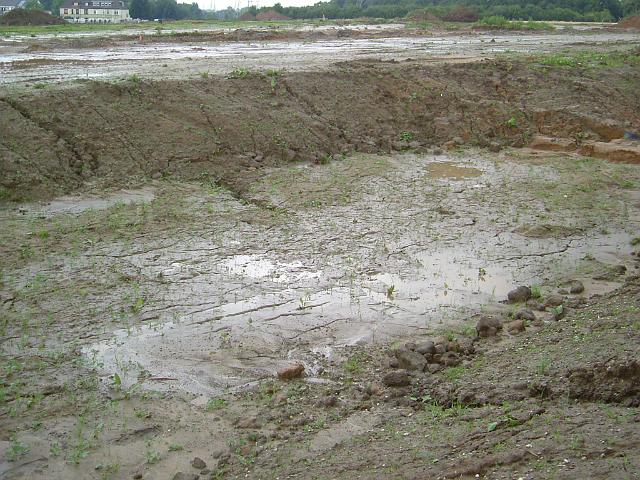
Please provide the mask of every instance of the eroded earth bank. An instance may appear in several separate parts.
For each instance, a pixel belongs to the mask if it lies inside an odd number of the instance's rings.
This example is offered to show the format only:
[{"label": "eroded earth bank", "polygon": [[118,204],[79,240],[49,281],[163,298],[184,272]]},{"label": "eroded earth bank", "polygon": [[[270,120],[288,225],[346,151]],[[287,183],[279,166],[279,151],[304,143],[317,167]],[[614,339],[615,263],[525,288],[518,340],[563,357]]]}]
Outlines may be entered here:
[{"label": "eroded earth bank", "polygon": [[640,259],[640,56],[635,44],[613,48],[531,56],[513,55],[472,62],[434,63],[421,60],[341,62],[318,72],[238,69],[188,80],[129,78],[122,80],[65,82],[40,88],[5,86],[0,93],[1,168],[0,291],[2,342],[0,397],[1,478],[130,478],[163,479],[230,478],[638,478],[640,467],[640,280],[636,274]]}]

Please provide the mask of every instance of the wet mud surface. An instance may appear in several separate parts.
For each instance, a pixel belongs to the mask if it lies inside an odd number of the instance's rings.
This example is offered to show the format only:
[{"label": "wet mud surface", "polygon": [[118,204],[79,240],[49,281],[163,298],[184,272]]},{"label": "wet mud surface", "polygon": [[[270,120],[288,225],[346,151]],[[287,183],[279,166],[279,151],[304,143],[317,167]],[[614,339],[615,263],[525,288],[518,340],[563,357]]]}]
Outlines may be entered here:
[{"label": "wet mud surface", "polygon": [[[367,38],[363,30],[336,30],[333,38],[326,38],[303,31],[291,38],[291,34],[265,31],[265,39],[259,37],[242,39],[234,32],[228,32],[220,37],[208,38],[204,32],[193,38],[178,36],[167,41],[149,36],[141,42],[141,37],[119,42],[108,40],[84,46],[78,41],[69,46],[55,38],[24,39],[19,37],[0,45],[0,83],[6,84],[45,83],[75,80],[124,78],[134,74],[151,79],[182,79],[206,74],[227,75],[238,69],[260,70],[281,69],[292,71],[321,71],[340,62],[355,60],[387,60],[399,61],[409,58],[424,61],[465,61],[489,58],[506,53],[546,53],[568,48],[572,49],[640,44],[640,35],[634,32],[601,30],[548,33],[462,32],[428,32],[397,28],[371,30],[372,38]],[[347,39],[341,32],[352,32]]]},{"label": "wet mud surface", "polygon": [[[635,479],[640,471],[640,358],[639,284],[640,160],[635,132],[640,131],[638,35],[564,32],[546,36],[475,33],[429,37],[391,36],[384,29],[348,40],[324,39],[299,45],[283,39],[252,45],[234,44],[253,71],[239,70],[234,58],[219,60],[227,44],[199,42],[199,61],[186,53],[192,44],[152,42],[136,53],[165,55],[171,72],[199,71],[211,60],[224,75],[194,79],[67,82],[31,89],[15,84],[44,74],[50,81],[80,77],[63,39],[52,38],[53,51],[12,47],[0,96],[0,164],[5,174],[0,180],[0,478],[50,479],[391,478],[562,478]],[[119,75],[118,63],[130,63],[122,45],[109,47],[98,61],[90,38],[77,49],[88,75]],[[601,51],[578,49],[574,56],[503,57],[482,62],[455,63],[453,56],[475,59],[511,48],[554,50],[583,42],[600,43]],[[141,74],[161,60],[140,60],[131,67]],[[301,71],[267,72],[271,47],[275,67]],[[56,63],[69,60],[65,75]]]},{"label": "wet mud surface", "polygon": [[[26,444],[28,451],[1,465],[7,478],[84,478],[82,471],[108,469],[112,478],[127,478],[138,472],[149,478],[173,478],[174,470],[189,470],[192,455],[223,458],[215,476],[255,469],[256,479],[275,457],[284,472],[296,472],[298,463],[340,454],[347,444],[405,416],[358,401],[364,377],[378,384],[386,366],[382,349],[407,339],[421,339],[435,331],[466,332],[465,321],[481,311],[508,316],[514,307],[499,303],[516,284],[541,285],[544,291],[568,280],[582,279],[586,289],[580,298],[613,291],[625,281],[615,268],[635,269],[632,241],[638,226],[639,167],[563,155],[524,156],[515,150],[498,154],[482,150],[465,150],[455,154],[357,155],[323,165],[304,164],[267,170],[242,200],[218,185],[156,181],[148,189],[86,199],[92,210],[68,210],[64,200],[4,208],[2,301],[5,326],[3,353],[9,361],[5,385],[5,431],[20,431],[5,442],[7,455]],[[336,391],[357,412],[327,415],[326,407],[305,406],[324,391]],[[305,365],[305,378],[289,387],[273,384],[275,372],[295,362]],[[263,450],[266,459],[254,466],[257,445],[261,434],[286,454],[286,461]],[[302,452],[293,452],[287,447],[290,434],[310,441]],[[19,427],[26,415],[39,427],[29,432]],[[398,392],[391,388],[384,399],[393,411]],[[80,417],[70,409],[81,397],[84,404]],[[384,461],[377,476],[384,479],[390,474]],[[221,441],[200,443],[215,431]],[[449,394],[434,390],[444,406]],[[548,312],[538,318],[552,322]]]}]

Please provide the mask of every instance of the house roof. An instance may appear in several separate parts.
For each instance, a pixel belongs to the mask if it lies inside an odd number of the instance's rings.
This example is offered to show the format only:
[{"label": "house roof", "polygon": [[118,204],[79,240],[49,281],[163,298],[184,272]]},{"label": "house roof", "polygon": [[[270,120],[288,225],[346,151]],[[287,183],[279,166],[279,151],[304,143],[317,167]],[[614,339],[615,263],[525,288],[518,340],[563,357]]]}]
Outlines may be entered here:
[{"label": "house roof", "polygon": [[0,0],[0,6],[7,7],[21,7],[26,4],[26,0]]},{"label": "house roof", "polygon": [[[81,8],[104,9],[128,9],[128,8],[124,1],[118,0],[66,0],[59,8]],[[0,0],[1,3],[6,0]]]}]

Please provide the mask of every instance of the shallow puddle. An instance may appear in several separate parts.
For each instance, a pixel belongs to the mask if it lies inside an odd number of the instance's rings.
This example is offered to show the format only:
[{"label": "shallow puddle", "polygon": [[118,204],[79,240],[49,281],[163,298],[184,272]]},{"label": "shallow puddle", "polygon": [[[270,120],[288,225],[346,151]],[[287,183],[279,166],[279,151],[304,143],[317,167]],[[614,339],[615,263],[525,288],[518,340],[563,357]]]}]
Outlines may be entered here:
[{"label": "shallow puddle", "polygon": [[[554,238],[531,238],[516,232],[524,220],[510,222],[511,194],[504,187],[519,177],[529,179],[533,171],[527,166],[501,167],[479,156],[459,159],[407,154],[388,159],[389,169],[358,184],[362,159],[304,171],[314,179],[319,175],[352,172],[355,180],[344,184],[360,193],[349,202],[319,209],[301,206],[281,223],[270,225],[234,223],[219,240],[195,239],[189,234],[146,249],[123,245],[122,250],[97,252],[102,257],[111,253],[139,271],[142,278],[162,278],[152,289],[160,292],[142,313],[145,326],[118,330],[112,338],[85,348],[85,354],[102,366],[105,377],[117,371],[125,386],[141,382],[144,388],[183,391],[210,396],[231,389],[247,388],[293,360],[303,362],[311,382],[323,361],[340,361],[342,348],[351,345],[389,342],[422,334],[441,324],[455,324],[487,305],[496,305],[517,285],[543,284],[574,270],[584,257],[603,264],[630,263],[630,233],[622,230],[584,234],[578,229]],[[262,186],[276,199],[289,196],[288,182]],[[599,292],[616,284],[585,281],[587,294]],[[452,187],[441,179],[456,179],[456,188]],[[541,167],[539,174],[546,177],[550,172]],[[301,187],[303,179],[298,179],[296,193]]]},{"label": "shallow puddle", "polygon": [[49,202],[37,204],[26,204],[16,207],[20,212],[42,218],[50,218],[59,214],[78,214],[90,210],[103,210],[119,204],[125,205],[133,203],[147,203],[152,201],[155,197],[155,190],[152,186],[133,190],[122,190],[108,195],[100,196],[92,196],[88,195],[80,196],[65,196],[57,198]]},{"label": "shallow puddle", "polygon": [[435,162],[428,165],[427,168],[430,176],[434,178],[442,178],[455,180],[458,179],[478,177],[482,175],[482,171],[475,168],[462,166],[459,164],[451,162]]}]

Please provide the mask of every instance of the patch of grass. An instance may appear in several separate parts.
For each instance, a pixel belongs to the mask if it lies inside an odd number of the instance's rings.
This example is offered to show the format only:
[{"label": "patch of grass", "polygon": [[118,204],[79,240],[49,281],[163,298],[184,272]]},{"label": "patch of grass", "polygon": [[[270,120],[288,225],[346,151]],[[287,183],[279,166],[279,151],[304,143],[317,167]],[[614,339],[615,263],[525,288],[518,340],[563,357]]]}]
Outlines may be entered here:
[{"label": "patch of grass", "polygon": [[205,408],[207,412],[209,412],[219,410],[226,407],[227,406],[227,402],[225,399],[221,398],[211,398],[213,399],[209,399],[207,403]]},{"label": "patch of grass", "polygon": [[240,79],[245,78],[249,75],[250,71],[249,69],[245,68],[240,68],[238,67],[233,70],[228,76],[228,78],[233,79]]},{"label": "patch of grass", "polygon": [[412,141],[414,137],[413,133],[408,131],[403,131],[400,135],[400,139],[403,141],[408,142]]},{"label": "patch of grass", "polygon": [[155,450],[150,449],[148,450],[147,450],[145,455],[147,464],[154,464],[158,463],[161,459],[161,453]]},{"label": "patch of grass", "polygon": [[619,68],[625,65],[640,66],[640,57],[628,52],[608,52],[586,51],[565,51],[562,52],[539,55],[532,57],[533,61],[540,65],[554,67],[564,67],[575,68],[579,67],[592,69],[608,67],[609,68]]},{"label": "patch of grass", "polygon": [[358,353],[351,356],[347,361],[343,363],[343,369],[347,372],[353,374],[358,374],[363,372],[364,370],[363,364],[366,359],[363,353]]},{"label": "patch of grass", "polygon": [[29,451],[29,447],[25,444],[21,442],[17,439],[17,435],[15,433],[10,436],[9,446],[5,454],[8,461],[14,461],[25,454]]},{"label": "patch of grass", "polygon": [[546,22],[526,21],[511,21],[502,16],[498,16],[494,15],[494,16],[485,17],[478,21],[476,25],[486,28],[512,30],[555,30],[552,24]]},{"label": "patch of grass", "polygon": [[549,368],[551,364],[551,360],[550,359],[546,357],[541,359],[538,363],[536,367],[536,373],[539,375],[546,375],[548,372]]},{"label": "patch of grass", "polygon": [[454,382],[458,382],[463,375],[464,375],[467,370],[465,366],[459,365],[460,366],[450,367],[443,371],[443,375],[448,379]]}]

